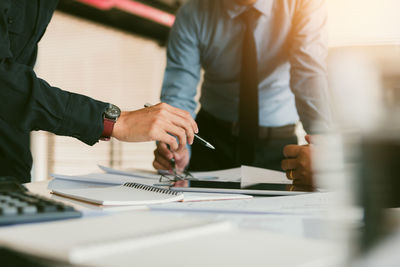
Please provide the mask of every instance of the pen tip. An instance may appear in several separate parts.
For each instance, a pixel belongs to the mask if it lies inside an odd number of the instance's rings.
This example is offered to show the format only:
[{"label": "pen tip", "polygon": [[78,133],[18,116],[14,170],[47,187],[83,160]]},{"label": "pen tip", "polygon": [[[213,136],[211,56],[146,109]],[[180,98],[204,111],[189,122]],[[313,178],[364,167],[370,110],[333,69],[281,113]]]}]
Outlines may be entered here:
[{"label": "pen tip", "polygon": [[211,149],[215,150],[215,147],[208,143],[207,146],[208,147]]}]

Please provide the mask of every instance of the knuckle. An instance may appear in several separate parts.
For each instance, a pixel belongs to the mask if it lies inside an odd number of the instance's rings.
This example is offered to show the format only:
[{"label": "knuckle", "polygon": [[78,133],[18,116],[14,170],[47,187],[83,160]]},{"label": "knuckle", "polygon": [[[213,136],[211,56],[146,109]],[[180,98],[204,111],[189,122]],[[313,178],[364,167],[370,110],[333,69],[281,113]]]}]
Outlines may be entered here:
[{"label": "knuckle", "polygon": [[157,112],[158,117],[157,118],[158,120],[160,116],[164,116],[166,111],[164,110],[166,109],[159,109]]},{"label": "knuckle", "polygon": [[191,125],[190,121],[188,121],[185,126],[186,126],[187,131],[191,133],[193,132],[192,123]]},{"label": "knuckle", "polygon": [[169,138],[168,136],[168,142],[171,146],[172,143],[173,145],[177,144],[176,139],[174,137],[170,136]]},{"label": "knuckle", "polygon": [[153,139],[155,139],[157,135],[157,127],[153,126],[151,126],[148,132],[149,136]]},{"label": "knuckle", "polygon": [[283,153],[285,157],[287,157],[289,149],[288,145],[287,147],[286,145],[283,150]]},{"label": "knuckle", "polygon": [[158,117],[154,120],[154,126],[158,126],[157,127],[162,124],[163,120],[162,118]]},{"label": "knuckle", "polygon": [[183,138],[186,134],[186,131],[183,129],[178,129],[178,135]]},{"label": "knuckle", "polygon": [[151,127],[158,123],[159,119],[156,115],[155,117],[151,118],[150,123],[150,127]]},{"label": "knuckle", "polygon": [[154,132],[157,128],[157,124],[155,120],[152,124],[151,122],[151,125],[149,127],[149,132]]},{"label": "knuckle", "polygon": [[299,156],[302,157],[307,157],[309,153],[308,154],[307,149],[301,149],[299,153]]},{"label": "knuckle", "polygon": [[307,161],[303,159],[299,160],[299,166],[303,168],[303,169],[307,167]]}]

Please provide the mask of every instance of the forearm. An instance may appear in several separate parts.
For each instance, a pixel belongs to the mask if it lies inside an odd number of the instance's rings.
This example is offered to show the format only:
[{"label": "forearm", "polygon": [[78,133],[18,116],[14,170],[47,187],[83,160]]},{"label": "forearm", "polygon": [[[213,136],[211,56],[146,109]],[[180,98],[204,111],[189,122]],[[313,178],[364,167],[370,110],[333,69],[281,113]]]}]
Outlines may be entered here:
[{"label": "forearm", "polygon": [[303,0],[299,2],[298,10],[293,21],[293,33],[291,37],[290,64],[291,62],[291,87],[296,99],[296,106],[302,122],[307,132],[311,133],[312,129],[320,131],[329,128],[331,119],[329,95],[328,91],[326,57],[328,48],[327,35],[327,19],[326,4],[324,0]]},{"label": "forearm", "polygon": [[177,86],[172,84],[168,81],[164,81],[162,92],[160,97],[161,101],[169,104],[172,106],[185,110],[189,112],[194,119],[195,117],[195,112],[197,107],[197,103],[195,100],[196,92],[196,88],[197,82],[188,83],[186,87],[182,86]]},{"label": "forearm", "polygon": [[171,43],[168,49],[167,58],[167,66],[166,68],[160,97],[161,101],[169,104],[175,107],[188,111],[194,119],[197,105],[195,98],[197,93],[197,87],[200,77],[200,64],[198,60],[193,62],[192,59],[199,57],[199,52],[194,48],[188,51],[185,50],[181,51],[177,51],[173,46],[175,39],[171,38]]},{"label": "forearm", "polygon": [[60,135],[73,136],[90,145],[96,143],[102,132],[103,127],[102,120],[102,114],[106,106],[106,104],[82,95],[71,93],[51,86],[43,80],[36,77],[35,72],[28,66],[16,63],[10,59],[0,61],[0,97],[5,100],[0,107],[0,115],[3,120],[23,131],[42,130],[48,131]]},{"label": "forearm", "polygon": [[326,78],[317,76],[315,77],[302,78],[300,84],[298,79],[296,84],[292,86],[295,95],[296,105],[301,121],[307,133],[312,134],[327,130],[330,128],[331,118],[331,113],[329,96]]},{"label": "forearm", "polygon": [[164,77],[161,95],[161,101],[165,102],[171,105],[189,112],[194,118],[197,105],[195,98],[197,93],[197,87],[200,77],[200,58],[199,39],[197,33],[200,22],[194,9],[189,4],[185,4],[179,11],[170,33],[167,50],[167,64]]}]

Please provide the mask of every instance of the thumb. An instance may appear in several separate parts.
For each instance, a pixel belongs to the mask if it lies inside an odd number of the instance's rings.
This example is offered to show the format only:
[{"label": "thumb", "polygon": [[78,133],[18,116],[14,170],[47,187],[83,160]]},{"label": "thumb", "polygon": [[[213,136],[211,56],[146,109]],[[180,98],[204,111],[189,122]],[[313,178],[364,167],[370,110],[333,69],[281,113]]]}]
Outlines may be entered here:
[{"label": "thumb", "polygon": [[306,134],[305,139],[309,145],[310,143],[311,145],[311,135],[307,135]]}]

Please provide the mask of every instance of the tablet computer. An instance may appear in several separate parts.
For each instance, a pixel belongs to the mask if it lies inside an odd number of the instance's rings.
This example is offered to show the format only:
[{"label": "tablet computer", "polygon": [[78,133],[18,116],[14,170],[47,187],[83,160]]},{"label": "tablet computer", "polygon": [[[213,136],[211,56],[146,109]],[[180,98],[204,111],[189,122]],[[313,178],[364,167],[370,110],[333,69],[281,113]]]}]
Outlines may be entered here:
[{"label": "tablet computer", "polygon": [[173,186],[169,189],[181,192],[194,192],[217,193],[226,193],[233,194],[231,193],[265,196],[275,196],[296,195],[308,193],[315,192],[315,188],[308,186],[288,184],[262,183],[256,184],[249,186],[245,187],[241,187],[240,182],[217,181],[185,180],[175,182]]}]

